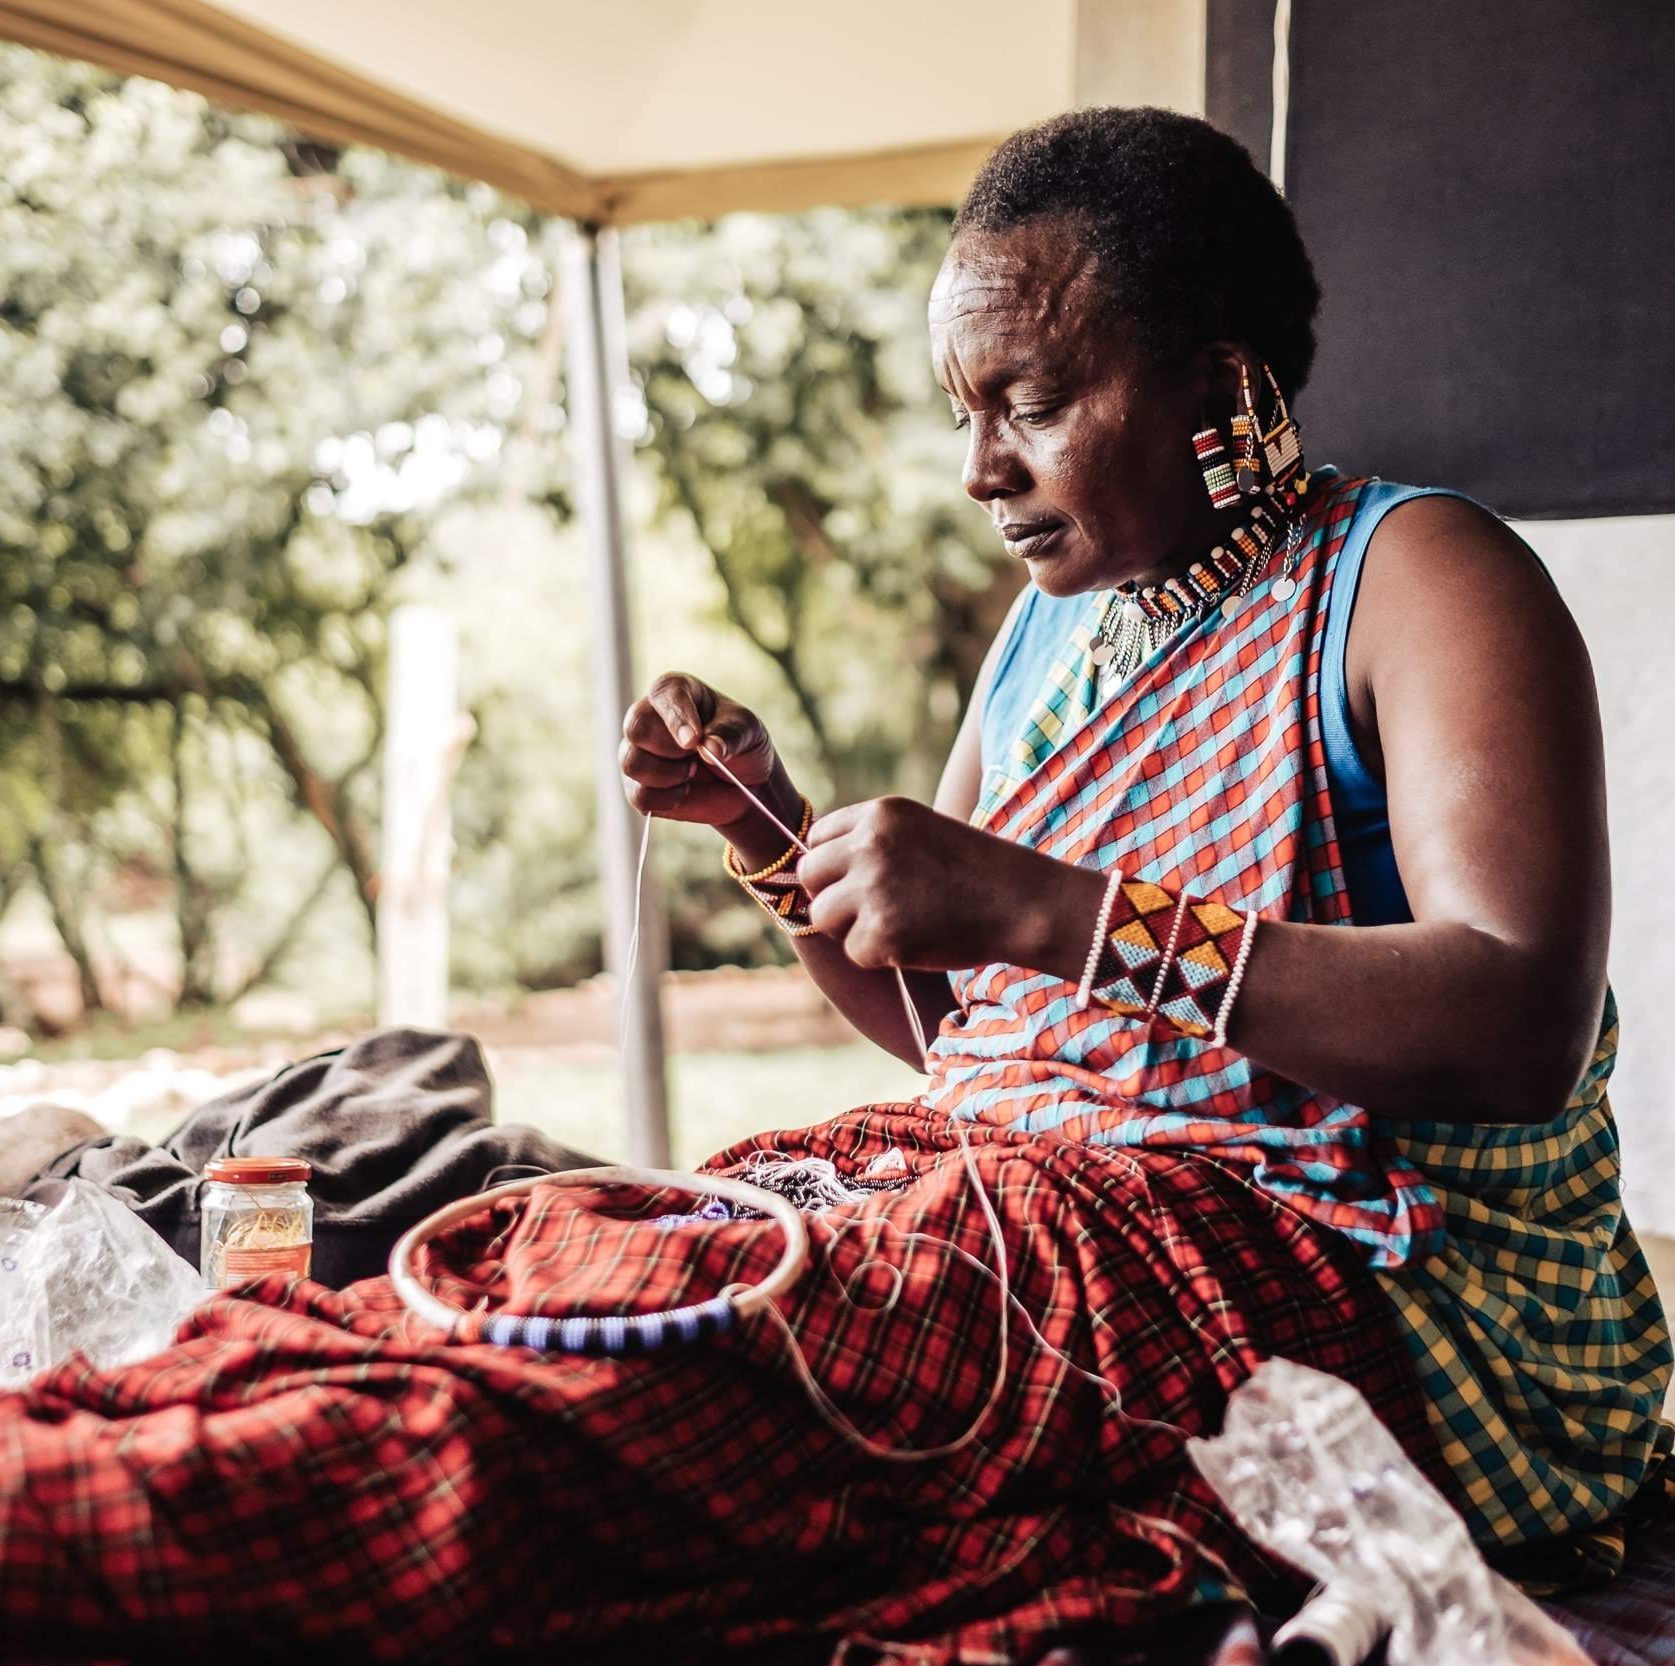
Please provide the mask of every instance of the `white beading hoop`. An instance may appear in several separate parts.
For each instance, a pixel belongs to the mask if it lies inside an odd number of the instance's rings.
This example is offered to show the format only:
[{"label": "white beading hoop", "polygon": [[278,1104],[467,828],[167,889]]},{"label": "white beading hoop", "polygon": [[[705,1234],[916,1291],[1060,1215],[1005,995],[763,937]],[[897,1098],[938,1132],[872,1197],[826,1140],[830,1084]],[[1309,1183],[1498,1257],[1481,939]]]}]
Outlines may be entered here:
[{"label": "white beading hoop", "polygon": [[786,1235],[785,1249],[778,1264],[761,1283],[749,1287],[731,1286],[707,1301],[684,1309],[636,1315],[585,1315],[561,1318],[496,1315],[483,1326],[485,1341],[570,1352],[620,1354],[698,1338],[729,1327],[734,1319],[766,1306],[791,1287],[809,1261],[807,1227],[791,1201],[770,1191],[727,1177],[610,1165],[518,1179],[443,1207],[411,1227],[393,1246],[387,1269],[394,1289],[411,1313],[454,1336],[468,1315],[428,1291],[413,1274],[411,1262],[418,1247],[447,1228],[504,1198],[525,1195],[542,1185],[572,1186],[623,1184],[678,1189],[743,1203],[774,1219]]}]

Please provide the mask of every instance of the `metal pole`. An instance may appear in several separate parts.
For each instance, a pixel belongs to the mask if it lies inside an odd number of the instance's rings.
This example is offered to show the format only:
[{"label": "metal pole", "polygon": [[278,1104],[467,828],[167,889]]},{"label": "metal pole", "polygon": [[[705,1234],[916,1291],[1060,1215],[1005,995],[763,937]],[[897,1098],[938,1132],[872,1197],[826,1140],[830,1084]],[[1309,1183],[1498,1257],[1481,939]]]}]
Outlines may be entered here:
[{"label": "metal pole", "polygon": [[630,1160],[644,1166],[667,1167],[670,1159],[663,1033],[658,980],[666,959],[663,919],[654,888],[648,887],[640,917],[640,949],[630,978],[625,979],[635,932],[637,859],[643,822],[623,797],[617,756],[623,715],[635,695],[630,646],[621,491],[622,450],[614,426],[615,391],[626,384],[621,276],[616,234],[608,229],[580,228],[564,247],[562,278],[566,316],[567,399],[580,505],[592,578],[594,716],[601,867],[606,910],[606,960],[622,999],[623,1025],[618,1038],[624,1073]]}]

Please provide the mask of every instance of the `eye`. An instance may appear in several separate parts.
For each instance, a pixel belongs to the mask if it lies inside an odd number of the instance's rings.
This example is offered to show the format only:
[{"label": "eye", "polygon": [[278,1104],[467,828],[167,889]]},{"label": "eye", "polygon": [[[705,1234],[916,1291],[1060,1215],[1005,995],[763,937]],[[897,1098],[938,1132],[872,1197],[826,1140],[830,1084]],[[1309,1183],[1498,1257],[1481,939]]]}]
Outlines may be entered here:
[{"label": "eye", "polygon": [[1061,406],[1047,406],[1023,410],[1014,411],[1015,419],[1029,426],[1043,426],[1059,413]]}]

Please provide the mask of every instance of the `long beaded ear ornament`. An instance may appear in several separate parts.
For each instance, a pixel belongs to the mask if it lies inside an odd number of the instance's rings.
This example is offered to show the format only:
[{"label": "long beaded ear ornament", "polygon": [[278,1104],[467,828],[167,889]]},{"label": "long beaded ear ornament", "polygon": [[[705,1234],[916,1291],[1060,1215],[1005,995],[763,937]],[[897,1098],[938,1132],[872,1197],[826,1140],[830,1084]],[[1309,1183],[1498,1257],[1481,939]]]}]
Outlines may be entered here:
[{"label": "long beaded ear ornament", "polygon": [[1193,436],[1194,451],[1212,504],[1217,509],[1233,508],[1239,502],[1239,494],[1220,430],[1213,425],[1207,425]]},{"label": "long beaded ear ornament", "polygon": [[1300,434],[1271,368],[1265,363],[1262,368],[1273,400],[1275,416],[1273,424],[1261,437],[1262,454],[1270,480],[1270,491],[1284,487],[1302,467],[1303,457]]},{"label": "long beaded ear ornament", "polygon": [[1235,455],[1234,482],[1238,493],[1247,497],[1259,495],[1262,488],[1258,450],[1259,425],[1250,377],[1247,369],[1241,362],[1239,395],[1241,407],[1232,417],[1231,428]]}]

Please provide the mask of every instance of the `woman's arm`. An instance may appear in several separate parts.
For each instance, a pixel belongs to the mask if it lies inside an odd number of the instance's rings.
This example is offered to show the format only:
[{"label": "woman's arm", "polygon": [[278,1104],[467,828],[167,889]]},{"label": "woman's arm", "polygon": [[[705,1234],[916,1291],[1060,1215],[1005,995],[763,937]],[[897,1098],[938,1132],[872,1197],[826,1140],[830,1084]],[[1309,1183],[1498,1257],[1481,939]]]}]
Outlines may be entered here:
[{"label": "woman's arm", "polygon": [[1336,933],[1282,925],[1260,931],[1230,1039],[1267,1065],[1369,1108],[1499,1120],[1544,1120],[1563,1109],[1591,1055],[1604,995],[1611,906],[1603,754],[1593,675],[1579,632],[1554,587],[1517,538],[1491,516],[1461,500],[1426,497],[1393,509],[1374,536],[1353,620],[1346,666],[1354,725],[1368,765],[1386,781],[1395,854],[1416,924]]},{"label": "woman's arm", "polygon": [[[741,756],[761,752],[761,769],[742,774],[787,827],[798,825],[799,795],[753,716],[687,676],[665,677],[628,713],[622,762],[634,804],[645,813],[683,815],[683,806],[668,799],[661,759],[684,767],[698,741],[688,745],[677,738],[685,725],[708,745],[721,744],[730,767],[739,773]],[[832,938],[818,934],[791,939],[799,959],[823,993],[861,1035],[918,1068],[925,1063],[908,1019],[894,970],[858,966]],[[981,777],[980,736],[982,707],[998,656],[1018,609],[1015,603],[985,656],[976,687],[944,769],[935,802],[937,811],[965,823],[977,803]],[[749,872],[767,866],[786,849],[786,835],[758,811],[733,803],[734,818],[717,823],[717,830],[737,849]],[[906,976],[923,1031],[930,1039],[954,1004],[945,972],[909,971]],[[685,813],[684,819],[711,820],[710,816]]]},{"label": "woman's arm", "polygon": [[[800,960],[823,993],[861,1035],[919,1069],[924,1061],[906,1013],[894,970],[859,966],[847,955],[841,942],[819,933],[791,940]],[[994,669],[1023,597],[1021,592],[985,655],[976,685],[942,773],[934,802],[936,811],[965,824],[976,806],[981,784],[981,714]],[[945,972],[906,971],[906,981],[927,1040],[934,1037],[943,1018],[955,1007]],[[724,831],[753,869],[772,861],[785,847],[785,837],[758,815]]]},{"label": "woman's arm", "polygon": [[[1382,1114],[1492,1121],[1545,1121],[1563,1108],[1588,1059],[1602,1004],[1610,906],[1602,754],[1592,677],[1580,638],[1558,595],[1519,541],[1486,514],[1456,500],[1422,499],[1393,510],[1375,536],[1350,637],[1350,697],[1373,766],[1385,771],[1397,859],[1416,922],[1355,930],[1263,921],[1231,1025],[1230,1041],[1262,1066]],[[1082,974],[1104,877],[956,824],[906,801],[885,799],[823,817],[802,870],[815,900],[813,919],[861,963],[958,966],[1002,958],[1074,981]]]}]

